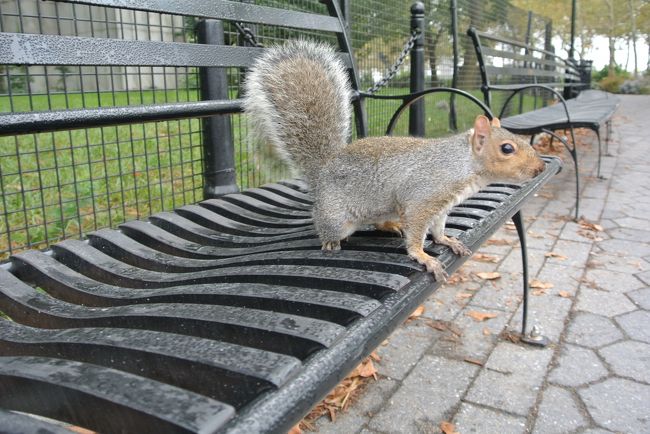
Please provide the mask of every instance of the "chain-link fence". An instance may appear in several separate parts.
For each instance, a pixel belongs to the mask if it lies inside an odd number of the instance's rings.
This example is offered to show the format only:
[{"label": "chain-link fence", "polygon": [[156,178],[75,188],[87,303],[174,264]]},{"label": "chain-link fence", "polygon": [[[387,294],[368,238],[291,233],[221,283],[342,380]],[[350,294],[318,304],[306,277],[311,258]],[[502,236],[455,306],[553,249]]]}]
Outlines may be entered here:
[{"label": "chain-link fence", "polygon": [[[200,119],[191,119],[6,137],[0,137],[0,258],[29,247],[41,248],[62,238],[81,237],[88,232],[202,200],[202,132]],[[190,101],[200,99],[199,74],[195,68],[153,67],[0,66],[0,112],[20,112]],[[473,48],[465,32],[470,25],[521,40],[528,38],[538,46],[550,31],[547,20],[513,7],[507,0],[429,0],[425,2],[425,45],[427,85],[455,85],[479,95],[479,77]],[[196,42],[196,22],[193,18],[37,0],[0,0],[0,31],[161,41]],[[340,0],[347,19],[363,90],[369,88],[389,71],[410,35],[410,3],[381,0]],[[232,116],[232,130],[239,187],[246,188],[289,176],[287,168],[265,149],[248,142],[245,116]],[[450,104],[456,110],[459,130],[468,128],[478,111],[472,104],[438,94],[426,101],[427,135],[449,134]],[[251,26],[256,42],[267,45],[300,36],[324,38],[332,37],[311,32],[257,25]],[[371,135],[382,135],[398,102],[369,100],[367,107]],[[317,0],[242,0],[249,2],[326,14],[326,7]],[[379,91],[383,94],[400,94],[408,92],[410,70],[408,59],[388,85]],[[229,97],[239,98],[239,85],[244,78],[241,70],[228,69]],[[233,24],[226,24],[225,44],[251,44]],[[408,133],[406,115],[397,127],[397,133]],[[452,14],[458,14],[457,40],[452,30]]]}]

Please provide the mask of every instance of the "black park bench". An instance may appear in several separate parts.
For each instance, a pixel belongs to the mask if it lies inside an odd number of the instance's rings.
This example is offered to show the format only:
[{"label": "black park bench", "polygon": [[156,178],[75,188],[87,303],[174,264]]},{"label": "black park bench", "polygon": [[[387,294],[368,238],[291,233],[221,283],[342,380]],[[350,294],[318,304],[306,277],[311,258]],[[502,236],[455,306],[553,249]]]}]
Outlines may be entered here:
[{"label": "black park bench", "polygon": [[[590,89],[590,69],[583,68],[573,59],[564,58],[547,49],[537,48],[533,44],[501,37],[472,27],[467,32],[471,38],[478,58],[482,83],[481,87],[485,103],[493,109],[493,92],[504,92],[508,95],[502,103],[499,116],[502,126],[515,134],[530,135],[532,144],[536,134],[546,133],[551,136],[551,140],[558,139],[569,152],[574,163],[576,195],[575,218],[579,218],[579,194],[580,188],[577,151],[574,132],[574,128],[588,128],[596,133],[598,141],[598,164],[597,173],[600,178],[601,159],[603,154],[600,132],[601,126],[606,125],[606,149],[611,135],[611,119],[619,103],[618,98],[611,94],[603,91]],[[557,104],[548,104],[548,93],[537,108],[537,93],[535,93],[535,109],[504,118],[505,113],[514,109],[510,104],[516,101],[516,96],[527,90],[546,92],[550,93]],[[571,144],[556,131],[570,129]]]},{"label": "black park bench", "polygon": [[[0,32],[0,65],[73,65],[201,67],[207,90],[202,101],[151,105],[0,114],[0,135],[13,135],[186,118],[204,118],[206,200],[109,229],[88,233],[86,241],[69,239],[51,246],[47,251],[31,250],[15,254],[0,269],[0,357],[0,417],[4,432],[64,431],[53,419],[102,432],[224,432],[231,433],[286,432],[437,289],[440,283],[407,256],[401,239],[369,227],[354,234],[337,254],[322,252],[310,220],[311,198],[307,187],[301,180],[289,180],[237,192],[231,149],[216,154],[210,147],[210,128],[241,111],[241,101],[219,91],[224,67],[247,68],[264,49],[260,47],[224,45],[218,34],[223,21],[304,29],[335,35],[355,89],[359,89],[358,74],[337,1],[326,3],[329,15],[298,12],[223,0],[149,0],[145,2],[118,0],[68,0],[73,3],[122,8],[200,18],[201,44]],[[520,210],[528,198],[560,170],[560,160],[548,157],[546,171],[525,185],[495,184],[486,188],[452,210],[445,231],[475,250],[504,223],[513,218],[521,241],[524,271],[524,316],[527,300],[526,234]],[[467,259],[428,242],[426,250],[440,259],[449,275]],[[358,91],[354,100],[357,136],[368,134],[363,101],[371,96]],[[432,89],[403,97],[399,113],[423,95],[445,89]],[[469,94],[452,90],[473,100],[491,117],[490,110]],[[423,17],[420,5],[412,10]]]}]

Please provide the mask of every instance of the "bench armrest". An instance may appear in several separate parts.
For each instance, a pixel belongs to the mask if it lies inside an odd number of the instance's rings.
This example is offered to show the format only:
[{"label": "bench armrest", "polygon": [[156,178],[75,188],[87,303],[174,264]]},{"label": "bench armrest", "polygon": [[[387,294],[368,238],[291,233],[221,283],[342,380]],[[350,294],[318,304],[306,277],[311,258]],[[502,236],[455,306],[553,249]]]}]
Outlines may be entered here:
[{"label": "bench armrest", "polygon": [[428,94],[445,92],[464,96],[479,106],[491,121],[494,117],[493,113],[487,105],[473,95],[465,91],[459,89],[444,87],[435,87],[412,93],[400,95],[376,95],[363,92],[358,93],[359,97],[363,98],[384,99],[397,99],[402,100],[402,104],[395,111],[390,121],[386,131],[386,135],[391,135],[394,128],[397,122],[405,110],[411,105]]},{"label": "bench armrest", "polygon": [[483,86],[485,88],[489,90],[504,91],[508,91],[512,92],[505,101],[499,116],[501,118],[505,109],[512,98],[521,91],[532,88],[539,88],[544,89],[552,93],[558,97],[564,108],[567,119],[567,123],[571,125],[571,121],[566,101],[562,95],[558,91],[547,85],[531,83],[533,84],[512,85],[502,86],[497,85]]}]

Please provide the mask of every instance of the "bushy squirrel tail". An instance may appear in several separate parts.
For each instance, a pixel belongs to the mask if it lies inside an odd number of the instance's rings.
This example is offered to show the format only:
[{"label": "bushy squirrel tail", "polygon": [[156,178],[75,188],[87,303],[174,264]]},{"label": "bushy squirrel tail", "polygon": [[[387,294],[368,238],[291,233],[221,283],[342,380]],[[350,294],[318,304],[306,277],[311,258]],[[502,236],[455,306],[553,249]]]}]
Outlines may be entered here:
[{"label": "bushy squirrel tail", "polygon": [[254,138],[273,144],[281,156],[293,163],[311,181],[316,180],[319,168],[327,159],[345,146],[350,133],[351,115],[350,101],[352,92],[345,67],[331,46],[307,40],[291,40],[282,45],[268,49],[254,64],[246,76],[244,104],[244,109],[249,118],[248,124]]}]

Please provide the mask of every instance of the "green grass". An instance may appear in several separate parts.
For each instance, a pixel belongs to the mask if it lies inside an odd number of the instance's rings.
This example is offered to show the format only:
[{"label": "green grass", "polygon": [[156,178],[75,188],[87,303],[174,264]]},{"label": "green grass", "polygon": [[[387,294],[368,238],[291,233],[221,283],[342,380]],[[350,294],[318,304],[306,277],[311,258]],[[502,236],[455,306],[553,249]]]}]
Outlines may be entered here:
[{"label": "green grass", "polygon": [[[202,158],[200,121],[196,119],[25,135],[0,138],[0,259],[10,250],[17,251],[31,247],[44,247],[51,242],[68,237],[77,237],[99,228],[114,227],[123,222],[198,201],[202,198]],[[62,94],[31,96],[0,97],[0,109],[6,111],[41,111],[74,108],[154,103],[197,100],[197,92],[175,91],[145,91],[137,92],[93,93],[66,95]],[[244,117],[232,116],[238,186],[245,188],[276,180],[289,174],[285,166],[266,150],[250,145],[246,139],[246,123]],[[449,100],[447,93],[426,97],[426,136],[436,137],[453,133],[448,128]],[[382,135],[399,101],[366,100],[371,135]],[[460,131],[468,130],[479,111],[474,104],[458,96],[456,102]],[[398,121],[394,135],[408,135],[408,111]],[[406,89],[388,89],[381,92],[405,93]],[[532,107],[532,97],[524,100],[526,107]]]}]

